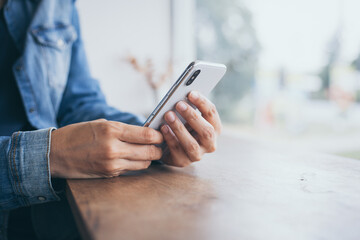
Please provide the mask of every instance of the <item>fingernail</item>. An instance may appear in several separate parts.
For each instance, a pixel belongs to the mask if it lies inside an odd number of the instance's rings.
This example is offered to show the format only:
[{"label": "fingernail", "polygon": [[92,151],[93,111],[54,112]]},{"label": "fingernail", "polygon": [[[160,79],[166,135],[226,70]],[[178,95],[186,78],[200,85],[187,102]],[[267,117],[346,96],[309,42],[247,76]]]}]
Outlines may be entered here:
[{"label": "fingernail", "polygon": [[167,125],[163,125],[162,129],[161,129],[163,133],[167,134],[169,131],[168,126]]},{"label": "fingernail", "polygon": [[166,116],[167,120],[170,122],[174,122],[175,120],[175,114],[173,112],[169,112]]},{"label": "fingernail", "polygon": [[195,91],[192,91],[191,94],[191,98],[192,96],[193,100],[197,100],[199,97],[199,93]]},{"label": "fingernail", "polygon": [[180,101],[177,105],[178,110],[181,111],[185,111],[187,108],[187,106],[184,102]]}]

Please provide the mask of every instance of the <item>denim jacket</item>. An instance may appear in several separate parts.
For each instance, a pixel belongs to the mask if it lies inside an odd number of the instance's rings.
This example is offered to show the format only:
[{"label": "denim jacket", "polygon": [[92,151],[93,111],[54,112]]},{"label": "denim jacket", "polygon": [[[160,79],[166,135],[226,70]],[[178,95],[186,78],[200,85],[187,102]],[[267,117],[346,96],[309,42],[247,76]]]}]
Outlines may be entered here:
[{"label": "denim jacket", "polygon": [[0,136],[0,239],[6,239],[7,216],[10,210],[15,208],[52,201],[60,199],[52,187],[49,162],[51,135],[53,129],[73,123],[103,118],[134,124],[142,124],[139,118],[129,113],[121,112],[107,105],[106,101],[97,81],[91,77],[88,66],[80,32],[78,15],[73,0],[8,0],[4,8],[4,15],[10,33],[21,55],[14,65],[13,70],[29,123],[37,130],[24,132],[16,132],[10,137]]}]

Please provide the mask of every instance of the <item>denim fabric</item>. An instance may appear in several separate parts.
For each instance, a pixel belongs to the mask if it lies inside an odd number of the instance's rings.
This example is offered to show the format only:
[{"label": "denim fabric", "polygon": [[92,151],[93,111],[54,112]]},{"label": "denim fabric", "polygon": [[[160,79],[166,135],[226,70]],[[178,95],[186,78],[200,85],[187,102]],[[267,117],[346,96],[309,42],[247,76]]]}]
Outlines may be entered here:
[{"label": "denim fabric", "polygon": [[20,207],[43,203],[60,199],[52,188],[49,164],[49,155],[52,129],[77,122],[86,121],[102,118],[140,125],[142,121],[137,117],[129,113],[121,112],[107,105],[106,101],[97,81],[91,77],[80,32],[78,16],[73,0],[8,0],[4,8],[4,16],[10,33],[20,53],[20,57],[13,66],[13,70],[16,82],[18,86],[28,121],[36,131],[16,132],[10,137],[0,136],[0,240],[6,239],[6,230],[8,211]]},{"label": "denim fabric", "polygon": [[20,94],[15,81],[12,70],[12,66],[19,56],[19,53],[12,39],[6,26],[5,20],[3,16],[3,10],[1,7],[0,12],[0,46],[2,46],[0,52],[0,71],[1,75],[0,80],[0,136],[11,136],[13,132],[15,132],[22,128],[25,131],[31,129],[25,129],[28,123],[23,106],[21,99]]}]

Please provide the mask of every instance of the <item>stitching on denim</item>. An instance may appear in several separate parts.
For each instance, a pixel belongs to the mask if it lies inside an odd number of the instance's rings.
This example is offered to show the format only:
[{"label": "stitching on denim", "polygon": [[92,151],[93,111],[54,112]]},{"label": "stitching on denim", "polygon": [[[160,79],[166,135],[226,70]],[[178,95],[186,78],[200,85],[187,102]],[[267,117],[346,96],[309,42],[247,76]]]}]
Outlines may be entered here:
[{"label": "stitching on denim", "polygon": [[12,164],[11,162],[13,149],[14,144],[14,140],[15,139],[11,138],[12,142],[11,140],[11,147],[9,153],[8,160],[9,158],[9,164],[12,176],[13,174],[14,176]]},{"label": "stitching on denim", "polygon": [[49,164],[50,158],[49,160],[50,144],[50,134],[53,129],[51,127],[48,131],[47,138],[47,150],[46,154],[47,166],[47,179],[49,188],[55,197],[57,197],[57,196],[53,189],[51,185],[50,179],[50,175],[49,173],[50,171],[49,166],[50,162]]},{"label": "stitching on denim", "polygon": [[11,199],[0,201],[0,212],[4,210],[6,208],[3,208],[3,205],[9,204],[14,202],[15,200],[16,202],[16,198],[12,197]]},{"label": "stitching on denim", "polygon": [[12,138],[12,142],[10,151],[9,156],[9,164],[12,176],[14,180],[14,185],[17,192],[19,192],[19,191],[18,187],[16,183],[14,169],[12,161],[14,153],[15,152],[14,149],[15,142],[17,138],[17,135],[15,135],[15,139],[13,136]]},{"label": "stitching on denim", "polygon": [[[32,99],[33,103],[34,103],[32,107],[37,111],[38,107],[37,108],[37,103],[35,97],[35,93],[33,87],[33,85],[32,85],[30,80],[27,74],[17,73],[17,75],[21,78],[23,77],[19,75],[25,75],[24,79],[28,80],[27,81],[32,94]],[[22,59],[18,61],[22,64],[23,70],[22,72],[25,72],[26,71],[24,61],[23,63],[23,58],[20,58]],[[24,85],[19,84],[19,86],[23,86]],[[23,87],[19,87],[21,88]]]},{"label": "stitching on denim", "polygon": [[18,190],[21,195],[21,193],[20,186],[19,186],[17,170],[16,165],[15,157],[16,155],[17,143],[20,132],[17,132],[15,136],[14,143],[14,145],[12,153],[12,165],[14,178],[16,187]]},{"label": "stitching on denim", "polygon": [[17,147],[20,134],[21,134],[20,131],[18,132],[17,133],[14,149],[13,156],[13,163],[15,172],[17,179],[17,184],[21,195],[23,200],[26,205],[30,205],[29,204],[28,200],[27,200],[25,195],[22,190],[20,182],[20,179],[17,168],[16,167],[16,163],[15,159]]},{"label": "stitching on denim", "polygon": [[[26,79],[28,83],[32,93],[33,103],[34,101],[34,106],[33,106],[37,112],[38,106],[37,108],[37,103],[35,99],[35,93],[33,87],[33,85],[32,85],[30,80],[27,74],[22,74],[25,75],[25,79]],[[25,73],[26,69],[25,70],[25,65],[22,57],[21,59],[21,64],[23,68],[23,72]]]}]

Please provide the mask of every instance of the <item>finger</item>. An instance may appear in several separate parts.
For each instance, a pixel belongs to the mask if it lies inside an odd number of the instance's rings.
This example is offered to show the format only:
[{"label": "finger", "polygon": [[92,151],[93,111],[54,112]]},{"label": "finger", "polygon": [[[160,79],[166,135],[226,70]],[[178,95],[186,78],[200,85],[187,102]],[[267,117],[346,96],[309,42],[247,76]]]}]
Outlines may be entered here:
[{"label": "finger", "polygon": [[184,167],[190,164],[191,162],[187,155],[178,141],[176,137],[169,127],[169,126],[165,125],[161,127],[161,131],[163,134],[169,150],[171,154],[171,159],[166,159],[164,160],[166,164],[174,166],[183,167]]},{"label": "finger", "polygon": [[151,163],[151,161],[133,161],[126,159],[115,159],[106,163],[105,163],[102,169],[98,174],[99,174],[104,177],[113,177],[118,176],[128,171],[131,171],[145,169],[149,167]]},{"label": "finger", "polygon": [[94,122],[106,122],[107,120],[103,118],[98,119],[92,121]]},{"label": "finger", "polygon": [[147,144],[159,144],[163,142],[163,137],[161,133],[151,128],[132,125],[130,125],[118,122],[110,121],[110,125],[111,123],[118,131],[118,135],[119,140],[130,143]]},{"label": "finger", "polygon": [[215,131],[219,134],[221,131],[222,127],[220,118],[215,105],[209,100],[198,92],[196,91],[192,91],[188,96],[189,101],[196,106],[201,113],[204,118],[205,119],[214,127]]},{"label": "finger", "polygon": [[177,137],[178,141],[189,158],[192,162],[198,161],[201,160],[202,154],[203,154],[203,150],[199,144],[194,138],[187,130],[184,125],[175,114],[173,111],[170,111],[165,114],[165,119],[167,123],[168,124],[175,135]]},{"label": "finger", "polygon": [[128,171],[132,171],[146,169],[150,166],[151,162],[152,161],[134,161],[127,159],[117,159],[119,160],[115,160],[115,168],[118,169],[119,172]]},{"label": "finger", "polygon": [[214,127],[207,121],[194,109],[189,105],[183,101],[181,101],[176,104],[176,109],[187,122],[196,133],[200,141],[201,146],[205,148],[207,152],[211,152],[215,151],[216,145],[215,147],[216,141],[216,133]]},{"label": "finger", "polygon": [[117,154],[118,158],[122,158],[135,161],[147,161],[158,160],[161,158],[162,154],[162,149],[153,145],[142,145],[130,143],[121,143],[120,145],[116,147]]}]

